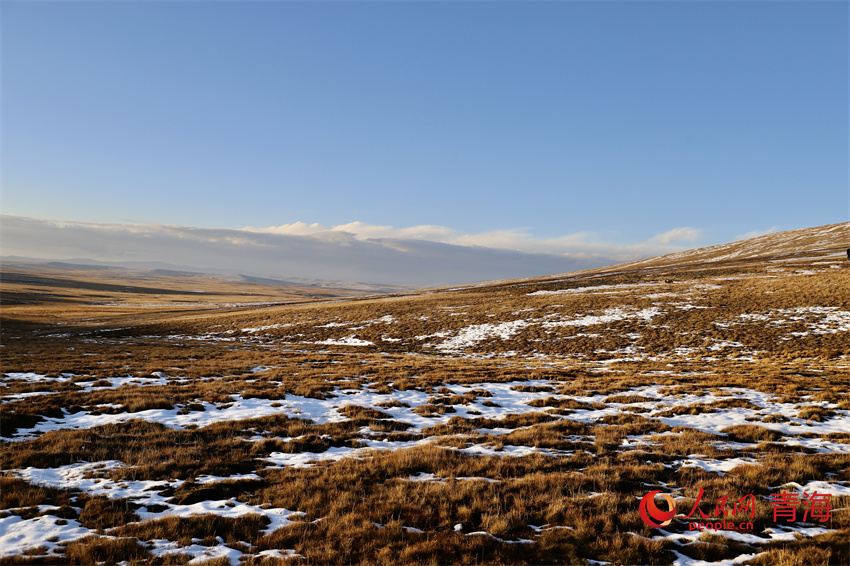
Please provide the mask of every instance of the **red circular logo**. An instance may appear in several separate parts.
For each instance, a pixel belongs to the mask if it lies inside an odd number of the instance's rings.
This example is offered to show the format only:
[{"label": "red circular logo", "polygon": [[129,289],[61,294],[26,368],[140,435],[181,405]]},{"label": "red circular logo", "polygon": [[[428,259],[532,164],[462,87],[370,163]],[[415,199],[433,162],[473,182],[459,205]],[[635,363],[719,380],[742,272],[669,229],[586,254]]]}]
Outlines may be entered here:
[{"label": "red circular logo", "polygon": [[[671,496],[667,494],[660,494],[659,490],[648,492],[641,500],[639,507],[639,512],[642,519],[649,527],[660,528],[670,524],[677,511],[675,502]],[[661,511],[655,504],[655,496],[660,495],[667,503],[669,511]]]}]

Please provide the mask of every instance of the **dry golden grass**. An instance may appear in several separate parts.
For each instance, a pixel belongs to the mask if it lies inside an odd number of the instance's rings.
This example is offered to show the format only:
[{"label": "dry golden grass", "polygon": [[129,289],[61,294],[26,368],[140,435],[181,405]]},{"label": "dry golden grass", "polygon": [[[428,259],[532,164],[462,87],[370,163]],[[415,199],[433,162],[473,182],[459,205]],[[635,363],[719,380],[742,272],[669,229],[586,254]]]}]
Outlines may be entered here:
[{"label": "dry golden grass", "polygon": [[[694,559],[713,561],[760,553],[753,564],[847,564],[848,498],[835,497],[827,535],[747,546],[712,533],[681,546],[642,523],[636,502],[652,488],[674,494],[684,508],[702,487],[707,510],[719,496],[758,495],[754,535],[776,526],[766,496],[789,482],[850,481],[850,453],[812,448],[814,440],[846,446],[850,436],[832,426],[850,412],[850,350],[847,331],[835,330],[824,313],[850,311],[850,270],[832,250],[763,258],[746,256],[715,261],[726,249],[665,264],[658,262],[457,290],[384,297],[346,297],[343,302],[309,301],[314,288],[294,289],[195,280],[123,281],[42,272],[37,283],[4,277],[0,332],[5,403],[0,411],[0,435],[8,438],[69,414],[126,420],[78,430],[62,429],[0,444],[0,513],[31,519],[43,514],[77,521],[98,534],[64,545],[64,551],[47,557],[42,548],[1,559],[9,564],[128,562],[132,564],[185,564],[189,554],[150,555],[144,542],[163,537],[188,545],[224,543],[245,553],[243,564],[579,564],[588,558],[622,564],[671,564],[677,551]],[[124,464],[99,473],[110,482],[161,480],[183,483],[155,488],[170,506],[220,500],[254,506],[258,513],[230,519],[211,514],[137,522],[140,510],[133,500],[32,485],[15,476],[19,470],[112,460]],[[173,428],[148,420],[156,409],[188,416],[229,407],[238,400],[264,400],[280,414]],[[365,440],[428,443],[389,451],[359,450],[356,456],[302,467],[270,465],[272,455],[323,454],[361,447]],[[337,407],[329,422],[314,422],[283,410],[293,398],[327,401]],[[270,507],[303,512],[301,519],[271,533],[264,532]],[[722,474],[682,463],[691,457],[722,461],[734,457],[747,462]],[[739,415],[734,425],[706,433],[688,419]],[[439,345],[471,328],[482,331],[481,339],[449,351]],[[344,390],[368,391],[384,398],[372,406],[346,401]],[[526,401],[524,411],[508,405],[494,388],[498,384]],[[199,483],[199,476],[227,476],[255,473],[259,478]],[[291,550],[304,558],[259,557],[259,551]],[[51,377],[43,382],[7,376],[16,371]],[[427,425],[411,425],[394,411],[427,418]],[[372,343],[361,347],[322,343],[352,338]],[[501,335],[486,329],[518,321],[514,332]],[[418,404],[394,397],[407,391],[425,398]],[[687,522],[678,517],[668,530],[687,533]],[[612,320],[594,323],[588,317],[607,314]]]}]

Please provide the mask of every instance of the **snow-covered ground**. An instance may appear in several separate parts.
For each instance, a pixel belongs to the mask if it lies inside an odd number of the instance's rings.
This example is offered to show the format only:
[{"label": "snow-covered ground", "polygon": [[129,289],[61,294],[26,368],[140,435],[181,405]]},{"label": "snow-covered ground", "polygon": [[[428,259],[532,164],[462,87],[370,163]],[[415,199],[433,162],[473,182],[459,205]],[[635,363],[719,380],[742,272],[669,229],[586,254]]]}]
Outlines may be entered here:
[{"label": "snow-covered ground", "polygon": [[[605,402],[609,395],[565,395],[557,392],[564,382],[542,379],[494,383],[480,383],[446,386],[455,395],[479,393],[473,402],[453,404],[451,413],[423,416],[414,409],[429,402],[430,394],[415,390],[380,393],[366,389],[336,388],[326,400],[290,395],[278,400],[234,397],[227,407],[202,402],[203,410],[181,414],[178,409],[141,411],[136,413],[96,414],[84,411],[45,420],[32,428],[18,431],[17,440],[35,437],[51,430],[92,427],[134,419],[161,423],[172,428],[203,427],[216,422],[279,414],[306,419],[318,424],[347,420],[341,409],[349,405],[378,409],[417,432],[455,417],[496,419],[547,410],[537,405],[543,400],[571,400],[594,408],[581,408],[557,417],[591,425],[633,408],[672,427],[681,426],[723,436],[727,427],[754,423],[782,434],[784,443],[822,453],[850,453],[850,444],[827,440],[822,435],[850,431],[850,411],[840,409],[834,404],[821,402],[816,405],[834,411],[834,415],[820,423],[798,418],[799,404],[785,403],[772,394],[739,387],[716,387],[708,400],[704,394],[666,393],[662,385],[637,386],[617,395],[634,395],[643,400],[631,403]],[[107,477],[109,471],[126,465],[119,461],[82,462],[56,468],[26,468],[6,471],[33,484],[77,490],[90,494],[130,500],[142,506],[137,512],[142,520],[210,513],[226,517],[255,514],[269,518],[268,533],[302,514],[296,511],[249,505],[230,499],[183,505],[172,504],[159,492],[167,488],[178,488],[184,481],[166,478],[156,481],[113,481]],[[38,545],[55,550],[60,544],[94,533],[74,520],[62,520],[47,513],[27,520],[14,514],[0,519],[0,546],[4,555],[17,554]],[[367,458],[376,450],[397,450],[440,441],[434,436],[408,441],[392,441],[372,438],[367,428],[358,447],[332,447],[322,452],[285,453],[275,452],[259,461],[258,472],[277,467],[308,467],[349,458]],[[571,456],[574,451],[505,444],[472,443],[463,448],[446,448],[472,455],[503,456],[543,455],[554,458]],[[696,467],[722,475],[739,466],[758,463],[751,455],[714,458],[692,453],[669,464],[678,468]],[[235,565],[242,552],[222,544],[216,546],[180,545],[173,541],[153,541],[155,554],[177,552],[190,554],[198,558],[228,556]],[[799,491],[850,495],[850,482],[821,480],[782,486]],[[745,400],[748,406],[717,409],[697,414],[664,415],[670,408],[724,400]],[[625,437],[622,442],[623,449],[650,447],[656,440],[657,433]],[[257,479],[257,474],[244,474],[227,477],[201,476],[193,480],[198,484]],[[512,432],[515,428],[494,427],[482,431],[497,437]],[[34,374],[16,374],[10,378],[43,382],[48,378]],[[165,376],[154,376],[146,380],[133,379],[135,386],[159,383]],[[717,447],[733,450],[755,446],[737,442],[728,442]],[[427,474],[411,477],[410,481],[441,481]],[[766,415],[782,416],[781,422],[760,422]],[[579,437],[575,440],[593,443],[593,436]],[[126,378],[111,378],[110,385],[123,382]],[[455,478],[466,482],[482,478]]]},{"label": "snow-covered ground", "polygon": [[[757,422],[760,426],[780,432],[793,442],[814,447],[821,439],[800,437],[811,433],[818,435],[850,431],[850,411],[838,409],[836,404],[821,402],[814,405],[835,411],[835,415],[821,423],[796,417],[800,411],[797,403],[782,403],[773,394],[739,388],[718,388],[710,400],[717,401],[732,399],[746,401],[759,408],[743,407],[723,408],[708,412],[665,417],[664,412],[674,406],[686,406],[704,403],[707,399],[702,395],[678,394],[674,397],[663,394],[661,385],[635,387],[621,394],[644,396],[652,401],[625,404],[613,402],[603,403],[608,395],[580,396],[563,395],[556,392],[563,382],[547,380],[524,380],[504,383],[478,383],[471,385],[448,385],[448,389],[459,395],[477,391],[487,391],[488,397],[479,397],[472,403],[451,405],[455,412],[426,416],[419,415],[414,409],[427,403],[432,395],[418,390],[393,390],[387,394],[364,389],[335,388],[326,400],[288,394],[284,399],[243,398],[234,394],[229,402],[215,404],[198,400],[196,409],[188,412],[179,409],[153,409],[129,413],[105,414],[91,411],[65,412],[64,417],[47,417],[32,428],[19,429],[12,439],[21,440],[35,437],[51,430],[82,429],[139,419],[181,429],[190,426],[203,427],[217,422],[249,419],[278,414],[309,420],[318,424],[343,421],[348,418],[338,409],[351,405],[373,408],[389,414],[394,420],[411,425],[414,431],[445,422],[454,417],[477,417],[500,419],[506,416],[546,410],[534,403],[545,399],[574,400],[582,403],[606,405],[599,409],[577,409],[571,414],[560,418],[593,423],[632,407],[671,426],[686,426],[710,433],[719,433],[727,427],[750,424],[753,418],[760,420],[767,415],[781,415],[784,422]],[[850,450],[850,443],[835,447],[839,451]],[[394,401],[403,406],[384,406]]]}]

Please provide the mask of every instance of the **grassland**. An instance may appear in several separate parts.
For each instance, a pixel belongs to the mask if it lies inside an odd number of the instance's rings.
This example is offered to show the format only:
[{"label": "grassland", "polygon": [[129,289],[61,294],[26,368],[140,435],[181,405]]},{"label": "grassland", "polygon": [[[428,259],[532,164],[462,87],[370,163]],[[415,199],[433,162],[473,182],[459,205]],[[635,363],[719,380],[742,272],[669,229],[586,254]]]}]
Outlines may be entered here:
[{"label": "grassland", "polygon": [[[850,529],[850,267],[843,250],[850,244],[850,223],[610,268],[543,278],[366,298],[337,290],[335,296],[311,297],[316,288],[294,289],[203,280],[118,282],[86,272],[69,277],[7,269],[3,274],[0,526],[0,562],[11,564],[291,564],[659,564],[847,564]],[[700,490],[699,510],[711,517],[723,496],[733,502],[753,494],[751,530],[692,530]],[[679,512],[670,524],[659,529],[645,524],[638,511],[641,498],[653,489],[673,496]],[[814,513],[811,501],[794,505],[795,520],[777,519],[770,496],[782,492],[828,494],[829,513]]]}]

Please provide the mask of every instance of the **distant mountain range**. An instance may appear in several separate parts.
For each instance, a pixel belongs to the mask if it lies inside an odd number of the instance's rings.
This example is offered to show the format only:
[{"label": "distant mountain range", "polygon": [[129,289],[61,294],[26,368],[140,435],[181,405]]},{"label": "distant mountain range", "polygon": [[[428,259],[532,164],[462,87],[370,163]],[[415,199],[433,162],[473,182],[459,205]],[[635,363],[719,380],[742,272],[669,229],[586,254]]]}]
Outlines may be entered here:
[{"label": "distant mountain range", "polygon": [[213,268],[200,268],[174,265],[162,262],[140,262],[136,261],[118,262],[105,262],[86,258],[56,259],[45,259],[16,256],[0,256],[0,262],[7,264],[12,263],[35,264],[56,269],[73,269],[108,270],[121,269],[134,272],[135,275],[194,276],[203,276],[233,282],[255,283],[273,285],[327,288],[332,289],[342,289],[373,293],[390,293],[413,290],[415,287],[303,278],[293,277],[285,279],[270,278],[228,272]]}]

